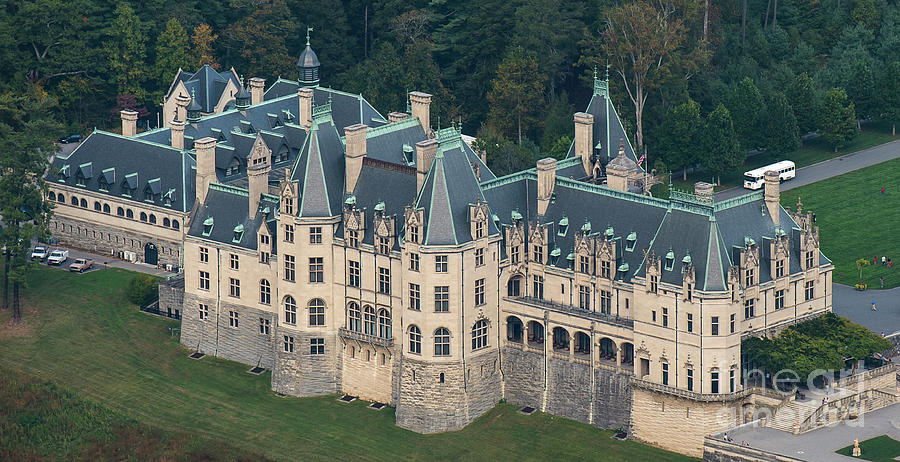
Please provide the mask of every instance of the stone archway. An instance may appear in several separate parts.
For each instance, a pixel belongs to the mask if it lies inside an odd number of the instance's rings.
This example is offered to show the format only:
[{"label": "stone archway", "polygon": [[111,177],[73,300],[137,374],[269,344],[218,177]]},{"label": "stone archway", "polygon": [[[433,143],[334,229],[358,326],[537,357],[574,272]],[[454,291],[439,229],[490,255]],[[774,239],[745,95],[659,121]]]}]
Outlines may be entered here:
[{"label": "stone archway", "polygon": [[149,242],[145,244],[144,253],[144,262],[151,265],[158,265],[158,249],[155,244]]}]

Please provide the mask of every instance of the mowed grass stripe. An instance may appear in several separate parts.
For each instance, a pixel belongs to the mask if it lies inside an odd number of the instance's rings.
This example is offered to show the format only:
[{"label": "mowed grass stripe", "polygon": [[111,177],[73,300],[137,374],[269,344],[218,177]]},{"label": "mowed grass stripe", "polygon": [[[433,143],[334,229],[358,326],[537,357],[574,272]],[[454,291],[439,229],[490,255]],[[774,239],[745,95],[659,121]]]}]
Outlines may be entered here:
[{"label": "mowed grass stripe", "polygon": [[[850,285],[856,284],[858,278],[857,259],[864,258],[871,264],[874,256],[878,258],[878,264],[863,267],[863,279],[871,290],[879,288],[879,277],[883,277],[885,289],[900,286],[900,158],[879,164],[808,185],[782,192],[781,203],[795,211],[798,197],[802,199],[803,209],[815,212],[820,232],[821,251],[835,264],[834,282]],[[880,262],[881,256],[893,258],[894,267],[882,266]],[[881,188],[885,188],[885,195],[880,193]]]},{"label": "mowed grass stripe", "polygon": [[[136,421],[174,432],[223,441],[239,449],[281,460],[452,460],[497,459],[538,460],[550,455],[588,460],[694,460],[633,442],[619,442],[610,438],[611,432],[565,419],[546,415],[520,416],[512,405],[500,405],[462,431],[433,435],[420,435],[394,426],[394,410],[389,408],[376,412],[366,408],[368,402],[336,403],[335,396],[308,398],[280,398],[270,391],[270,373],[255,376],[245,373],[249,366],[211,357],[198,361],[187,358],[188,352],[165,328],[179,324],[143,314],[125,300],[125,288],[133,274],[116,268],[77,275],[44,267],[37,269],[24,296],[26,327],[31,335],[14,337],[0,333],[0,363],[63,385],[72,392]],[[0,329],[7,329],[8,311],[0,314]]]}]

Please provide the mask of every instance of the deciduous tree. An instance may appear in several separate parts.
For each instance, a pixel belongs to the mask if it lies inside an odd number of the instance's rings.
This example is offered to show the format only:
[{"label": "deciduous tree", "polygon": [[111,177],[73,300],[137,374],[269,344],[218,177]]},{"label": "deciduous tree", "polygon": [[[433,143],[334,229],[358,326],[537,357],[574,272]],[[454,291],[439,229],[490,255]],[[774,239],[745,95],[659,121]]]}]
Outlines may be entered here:
[{"label": "deciduous tree", "polygon": [[193,33],[191,37],[191,41],[193,48],[192,68],[199,68],[204,64],[208,64],[215,69],[219,68],[218,62],[213,53],[213,44],[219,36],[213,33],[212,28],[207,24],[200,24],[193,29]]},{"label": "deciduous tree", "polygon": [[492,83],[493,87],[487,97],[491,105],[489,117],[490,122],[496,125],[504,134],[514,129],[518,140],[518,145],[522,145],[523,133],[531,128],[539,121],[538,115],[543,107],[543,76],[538,71],[537,59],[520,47],[515,47],[507,55],[498,68],[496,76]]},{"label": "deciduous tree", "polygon": [[766,145],[767,150],[780,154],[788,153],[797,149],[800,147],[800,135],[798,125],[792,109],[785,95],[780,92],[774,92],[767,105],[768,109],[768,116],[766,119],[767,128],[765,135],[767,140]]},{"label": "deciduous tree", "polygon": [[790,105],[793,110],[796,121],[801,134],[805,134],[816,129],[818,122],[817,112],[818,106],[813,81],[806,72],[797,75],[787,88],[786,96]]},{"label": "deciduous tree", "polygon": [[716,177],[741,167],[746,157],[746,153],[737,138],[729,111],[724,105],[720,104],[707,116],[706,127],[704,134],[703,152],[706,157],[704,164]]},{"label": "deciduous tree", "polygon": [[732,91],[727,104],[736,135],[746,149],[752,149],[765,146],[765,128],[764,119],[766,112],[765,103],[759,90],[750,77],[744,77]]},{"label": "deciduous tree", "polygon": [[705,124],[700,114],[700,106],[690,98],[686,103],[670,108],[663,124],[659,142],[659,151],[663,153],[667,166],[673,169],[682,169],[683,178],[685,182],[687,168],[699,160],[703,141],[701,136]]},{"label": "deciduous tree", "polygon": [[835,88],[826,93],[824,98],[820,115],[820,126],[822,130],[822,135],[828,142],[834,146],[836,152],[841,144],[854,138],[858,133],[855,110],[854,104],[848,100],[846,92],[843,89]]},{"label": "deciduous tree", "polygon": [[892,126],[892,135],[896,137],[896,124],[900,116],[900,61],[893,61],[883,69],[879,77],[879,97],[878,99],[879,111],[881,118],[891,122]]}]

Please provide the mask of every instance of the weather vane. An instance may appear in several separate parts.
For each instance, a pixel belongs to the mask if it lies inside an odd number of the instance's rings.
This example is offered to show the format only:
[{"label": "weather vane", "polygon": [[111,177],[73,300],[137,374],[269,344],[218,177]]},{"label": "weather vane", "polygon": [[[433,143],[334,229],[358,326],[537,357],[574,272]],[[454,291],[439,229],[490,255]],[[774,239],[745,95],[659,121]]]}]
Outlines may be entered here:
[{"label": "weather vane", "polygon": [[307,27],[306,40],[306,45],[309,46],[310,44],[310,31],[311,33],[314,29],[311,27]]}]

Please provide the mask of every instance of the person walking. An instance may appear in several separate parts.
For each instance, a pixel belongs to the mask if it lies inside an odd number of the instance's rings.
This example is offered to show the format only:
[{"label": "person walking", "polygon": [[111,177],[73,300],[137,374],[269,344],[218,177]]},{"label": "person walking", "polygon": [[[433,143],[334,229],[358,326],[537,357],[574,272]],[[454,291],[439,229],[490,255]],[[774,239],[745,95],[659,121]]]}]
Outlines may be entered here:
[{"label": "person walking", "polygon": [[876,302],[874,301],[872,301],[871,308],[872,311],[877,311]]},{"label": "person walking", "polygon": [[884,195],[885,191],[885,190],[882,186],[881,190],[881,194]]},{"label": "person walking", "polygon": [[882,266],[885,266],[886,264],[886,256],[882,256],[881,259]]}]

